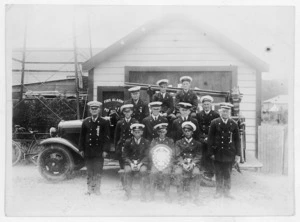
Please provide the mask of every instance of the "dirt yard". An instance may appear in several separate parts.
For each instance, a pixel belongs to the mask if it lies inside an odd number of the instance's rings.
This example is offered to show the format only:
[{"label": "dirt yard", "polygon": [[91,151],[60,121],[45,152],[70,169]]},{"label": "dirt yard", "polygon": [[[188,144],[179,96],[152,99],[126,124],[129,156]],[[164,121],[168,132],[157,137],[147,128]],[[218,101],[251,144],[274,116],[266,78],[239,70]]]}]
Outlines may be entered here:
[{"label": "dirt yard", "polygon": [[121,188],[121,185],[117,173],[117,169],[106,169],[102,178],[101,196],[87,196],[83,194],[86,192],[86,171],[82,170],[76,173],[72,179],[56,183],[52,183],[42,178],[35,166],[31,165],[20,165],[13,167],[7,171],[6,198],[6,215],[11,216],[221,216],[239,216],[292,215],[294,211],[294,205],[293,182],[290,177],[275,175],[270,175],[249,171],[242,171],[242,175],[233,170],[232,183],[232,193],[235,197],[235,200],[222,198],[217,200],[213,198],[215,188],[205,187],[201,187],[200,196],[201,194],[202,203],[199,207],[191,203],[181,206],[175,201],[176,196],[175,187],[171,188],[173,200],[171,204],[163,202],[163,193],[159,191],[156,194],[156,200],[153,202],[142,203],[139,199],[139,188],[136,182],[134,185],[133,199],[127,202],[123,201],[124,192]]}]

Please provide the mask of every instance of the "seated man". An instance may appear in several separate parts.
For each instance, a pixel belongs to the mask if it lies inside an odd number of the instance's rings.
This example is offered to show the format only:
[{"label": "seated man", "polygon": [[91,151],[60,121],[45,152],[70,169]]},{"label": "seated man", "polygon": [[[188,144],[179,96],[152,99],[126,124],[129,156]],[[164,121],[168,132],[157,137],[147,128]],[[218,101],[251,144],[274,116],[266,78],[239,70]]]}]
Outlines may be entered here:
[{"label": "seated man", "polygon": [[126,193],[125,200],[129,200],[131,198],[131,194],[133,178],[134,174],[139,174],[140,178],[141,195],[141,199],[143,202],[146,201],[146,190],[147,182],[148,176],[147,178],[148,162],[148,151],[150,143],[149,141],[142,137],[144,126],[143,124],[135,123],[130,126],[133,137],[126,140],[124,145],[123,158],[125,163],[124,172],[125,173],[124,178],[124,183],[125,187],[124,188]]},{"label": "seated man", "polygon": [[177,191],[179,198],[179,203],[184,205],[184,196],[183,198],[184,186],[183,188],[184,177],[187,177],[190,181],[190,195],[192,199],[193,197],[193,202],[197,205],[200,203],[198,198],[199,194],[200,180],[200,165],[202,154],[202,150],[201,143],[192,138],[193,133],[196,129],[196,125],[189,121],[182,123],[182,130],[184,134],[184,138],[180,139],[181,140],[176,141],[175,148],[175,163],[174,170],[175,178],[177,186]]},{"label": "seated man", "polygon": [[[168,146],[168,147],[172,149],[170,165],[161,171],[163,179],[163,183],[165,190],[165,199],[167,202],[171,202],[170,195],[169,196],[171,177],[172,164],[174,161],[174,142],[172,138],[166,137],[167,131],[168,123],[161,123],[154,126],[154,130],[156,131],[159,136],[153,139],[150,145],[150,149],[159,144],[163,144]],[[159,171],[155,166],[153,163],[152,156],[150,152],[150,158],[152,165],[151,164],[150,185],[150,191],[151,199],[154,200],[155,188],[155,183],[157,180],[159,176]]]}]

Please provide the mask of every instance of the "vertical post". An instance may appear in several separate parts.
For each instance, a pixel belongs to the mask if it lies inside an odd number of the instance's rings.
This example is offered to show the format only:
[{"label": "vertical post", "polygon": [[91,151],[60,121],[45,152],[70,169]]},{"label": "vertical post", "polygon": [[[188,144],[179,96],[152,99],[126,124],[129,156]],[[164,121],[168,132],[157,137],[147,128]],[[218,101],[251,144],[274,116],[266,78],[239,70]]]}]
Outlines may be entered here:
[{"label": "vertical post", "polygon": [[89,38],[90,50],[90,54],[91,58],[93,55],[92,49],[91,34],[90,21],[90,17],[88,13],[88,28]]},{"label": "vertical post", "polygon": [[20,92],[20,96],[19,100],[20,102],[23,98],[24,86],[25,68],[25,63],[26,49],[26,45],[27,29],[27,20],[25,23],[24,38],[23,49],[22,60],[22,64],[21,79]]},{"label": "vertical post", "polygon": [[74,53],[74,57],[75,75],[75,81],[76,87],[75,85],[76,101],[77,115],[77,119],[80,119],[79,100],[79,90],[78,83],[79,85],[78,74],[78,68],[77,55],[76,38],[76,27],[75,18],[76,14],[74,10],[73,25],[73,39]]}]

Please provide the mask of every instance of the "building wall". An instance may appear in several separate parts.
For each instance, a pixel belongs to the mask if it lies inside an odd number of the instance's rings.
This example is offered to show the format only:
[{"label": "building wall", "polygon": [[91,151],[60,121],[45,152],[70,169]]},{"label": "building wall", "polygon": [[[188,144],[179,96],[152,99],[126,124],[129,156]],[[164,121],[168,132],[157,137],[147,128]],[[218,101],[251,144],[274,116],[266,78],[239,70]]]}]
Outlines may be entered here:
[{"label": "building wall", "polygon": [[97,99],[97,86],[124,86],[124,80],[125,66],[215,66],[228,66],[232,65],[238,67],[238,85],[241,91],[244,95],[241,105],[241,113],[246,117],[247,133],[247,150],[255,151],[256,114],[256,70],[250,67],[213,42],[202,32],[187,28],[179,23],[173,23],[166,27],[155,31],[146,35],[143,39],[119,52],[114,56],[101,63],[99,66],[94,68],[94,82],[93,93],[94,99]]}]

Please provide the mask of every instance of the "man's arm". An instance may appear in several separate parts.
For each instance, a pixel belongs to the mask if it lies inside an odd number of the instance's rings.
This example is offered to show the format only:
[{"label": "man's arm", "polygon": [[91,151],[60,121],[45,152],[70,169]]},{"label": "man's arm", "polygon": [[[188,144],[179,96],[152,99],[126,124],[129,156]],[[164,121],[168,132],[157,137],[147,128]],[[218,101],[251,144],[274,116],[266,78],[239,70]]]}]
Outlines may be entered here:
[{"label": "man's arm", "polygon": [[236,125],[235,129],[233,131],[232,136],[232,140],[233,140],[236,151],[236,156],[241,156],[241,146],[240,135],[238,126]]},{"label": "man's arm", "polygon": [[79,150],[84,152],[85,150],[85,138],[87,129],[84,121],[83,120],[80,132],[79,145]]},{"label": "man's arm", "polygon": [[191,112],[195,112],[196,113],[198,106],[198,97],[197,96],[193,91],[192,104]]},{"label": "man's arm", "polygon": [[118,120],[115,130],[114,135],[114,141],[115,149],[117,146],[117,144],[120,139],[121,129],[121,124]]},{"label": "man's arm", "polygon": [[122,158],[124,159],[124,162],[130,165],[132,162],[129,156],[130,148],[130,140],[126,140],[124,146],[124,150],[122,154]]},{"label": "man's arm", "polygon": [[208,136],[207,144],[208,150],[208,155],[209,157],[213,155],[214,143],[216,131],[216,125],[215,121],[212,121],[212,122],[209,129]]},{"label": "man's arm", "polygon": [[172,114],[174,110],[174,101],[171,95],[169,93],[168,104],[169,106],[166,112],[167,114],[168,115]]},{"label": "man's arm", "polygon": [[103,125],[103,131],[102,133],[103,137],[102,135],[103,142],[102,140],[103,146],[103,151],[105,152],[109,152],[110,150],[110,124],[108,120],[104,120]]}]

